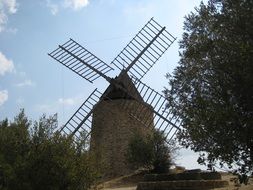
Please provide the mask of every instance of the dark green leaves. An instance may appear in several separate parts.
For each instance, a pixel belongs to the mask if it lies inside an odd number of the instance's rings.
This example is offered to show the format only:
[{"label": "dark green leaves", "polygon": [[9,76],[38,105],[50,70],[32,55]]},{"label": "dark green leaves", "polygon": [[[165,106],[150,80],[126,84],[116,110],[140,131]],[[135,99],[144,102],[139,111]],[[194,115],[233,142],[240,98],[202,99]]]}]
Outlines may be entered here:
[{"label": "dark green leaves", "polygon": [[220,162],[223,167],[225,163],[230,167],[235,166],[238,173],[247,174],[253,170],[253,77],[253,12],[253,1],[249,0],[210,0],[207,5],[201,4],[196,10],[187,16],[184,25],[184,32],[182,40],[180,42],[180,58],[179,65],[175,70],[172,77],[169,77],[169,83],[171,88],[166,90],[166,94],[170,103],[175,107],[174,113],[182,119],[182,125],[183,129],[179,135],[179,139],[183,145],[197,151],[204,151],[208,154],[200,158],[201,163],[212,163]]},{"label": "dark green leaves", "polygon": [[0,189],[11,190],[42,190],[46,189],[51,190],[60,190],[65,189],[72,190],[84,190],[89,188],[98,175],[94,166],[93,161],[85,148],[84,141],[76,142],[72,139],[57,133],[53,133],[53,131],[57,126],[57,116],[55,115],[48,117],[43,115],[38,122],[33,123],[29,121],[22,110],[12,123],[7,120],[0,122]]},{"label": "dark green leaves", "polygon": [[172,148],[166,143],[165,138],[162,134],[162,133],[158,131],[153,131],[155,132],[147,136],[143,136],[142,134],[136,133],[129,143],[128,149],[127,152],[127,159],[136,169],[143,168],[150,170],[155,173],[164,173],[168,172],[173,163],[172,160]]}]

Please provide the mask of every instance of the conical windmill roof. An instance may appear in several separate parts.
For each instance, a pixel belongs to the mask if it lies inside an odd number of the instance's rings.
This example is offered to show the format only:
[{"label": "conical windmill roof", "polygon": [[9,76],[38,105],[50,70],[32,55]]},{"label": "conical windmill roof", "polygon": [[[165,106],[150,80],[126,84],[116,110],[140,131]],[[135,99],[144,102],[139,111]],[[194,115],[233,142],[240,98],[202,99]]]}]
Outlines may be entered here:
[{"label": "conical windmill roof", "polygon": [[135,99],[138,101],[143,101],[142,97],[141,96],[131,79],[127,73],[123,71],[113,80],[115,80],[119,83],[126,89],[127,93],[123,90],[119,88],[117,88],[112,82],[105,91],[102,97],[104,100],[109,99]]}]

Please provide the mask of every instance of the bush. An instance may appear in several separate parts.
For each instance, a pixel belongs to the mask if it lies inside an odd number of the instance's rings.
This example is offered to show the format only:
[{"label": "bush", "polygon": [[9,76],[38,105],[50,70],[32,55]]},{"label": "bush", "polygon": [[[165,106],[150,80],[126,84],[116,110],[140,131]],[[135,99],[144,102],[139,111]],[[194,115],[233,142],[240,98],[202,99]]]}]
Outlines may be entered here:
[{"label": "bush", "polygon": [[85,190],[89,188],[96,178],[97,174],[92,164],[92,160],[85,149],[83,149],[82,142],[75,142],[73,138],[68,138],[58,133],[53,133],[53,131],[57,125],[57,116],[55,115],[50,117],[42,116],[41,119],[33,124],[27,118],[22,110],[18,116],[14,119],[14,123],[7,120],[0,122],[0,189],[7,190],[34,190],[32,189],[40,190],[62,190],[66,189],[71,190]]},{"label": "bush", "polygon": [[172,155],[172,153],[171,149],[167,143],[166,143],[164,135],[159,131],[154,131],[154,133],[145,137],[139,133],[136,133],[132,139],[130,140],[129,145],[127,151],[127,159],[132,166],[136,169],[142,168],[150,170],[151,172],[158,173],[166,173],[170,170],[168,169],[173,165],[171,153]]}]

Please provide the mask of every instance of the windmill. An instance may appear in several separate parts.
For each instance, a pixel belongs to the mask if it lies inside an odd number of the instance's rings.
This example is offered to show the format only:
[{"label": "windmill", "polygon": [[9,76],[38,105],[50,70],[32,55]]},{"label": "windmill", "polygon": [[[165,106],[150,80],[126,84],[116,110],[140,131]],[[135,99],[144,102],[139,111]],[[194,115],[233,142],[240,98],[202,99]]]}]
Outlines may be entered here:
[{"label": "windmill", "polygon": [[[143,77],[154,65],[158,60],[176,39],[163,27],[156,22],[152,17],[147,23],[115,58],[109,65],[104,62],[71,38],[66,42],[50,53],[48,55],[63,65],[91,83],[100,77],[104,78],[110,85],[103,94],[96,88],[60,130],[68,135],[78,138],[84,130],[87,138],[91,136],[91,149],[96,149],[100,154],[101,160],[110,165],[109,169],[112,171],[112,175],[121,175],[128,172],[129,169],[124,162],[124,156],[125,146],[134,130],[140,130],[145,134],[147,129],[157,129],[162,131],[165,135],[168,143],[179,129],[179,119],[175,117],[170,109],[165,109],[167,102],[165,97],[148,86],[141,81]],[[119,75],[114,78],[108,76],[107,73],[115,69],[120,71]]]}]

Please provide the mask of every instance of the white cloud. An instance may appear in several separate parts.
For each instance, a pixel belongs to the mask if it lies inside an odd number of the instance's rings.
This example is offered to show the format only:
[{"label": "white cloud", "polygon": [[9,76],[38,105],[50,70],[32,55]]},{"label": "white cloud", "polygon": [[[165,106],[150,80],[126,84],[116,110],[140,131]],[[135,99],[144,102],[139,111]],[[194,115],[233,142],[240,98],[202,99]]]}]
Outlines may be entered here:
[{"label": "white cloud", "polygon": [[89,5],[89,0],[63,0],[60,2],[61,1],[51,0],[46,0],[46,6],[49,8],[52,15],[56,15],[61,9],[71,9],[75,11],[80,10],[84,8]]},{"label": "white cloud", "polygon": [[175,162],[176,160],[176,165],[183,166],[187,168],[185,169],[199,169],[206,170],[206,167],[202,165],[199,165],[197,161],[198,157],[199,157],[199,153],[197,153],[189,149],[181,148],[178,153],[180,154],[177,156]]},{"label": "white cloud", "polygon": [[0,0],[0,32],[4,30],[5,28],[6,23],[7,25],[8,17],[9,15],[14,14],[17,12],[17,4],[16,0]]},{"label": "white cloud", "polygon": [[8,28],[4,30],[8,33],[16,34],[18,31],[18,29],[17,28]]},{"label": "white cloud", "polygon": [[18,87],[32,86],[35,86],[35,83],[29,79],[26,79],[26,80],[15,85]]},{"label": "white cloud", "polygon": [[75,104],[76,100],[74,98],[70,98],[62,99],[64,98],[59,98],[58,101],[59,104],[66,106],[71,106]]},{"label": "white cloud", "polygon": [[116,0],[100,0],[99,3],[102,4],[108,4],[112,5],[116,3]]},{"label": "white cloud", "polygon": [[18,75],[22,77],[26,77],[26,73],[24,71],[20,71],[19,70]]},{"label": "white cloud", "polygon": [[47,104],[39,104],[41,105],[36,105],[35,109],[37,110],[35,111],[42,112],[47,114],[50,113],[48,114],[55,113],[56,113],[58,109],[54,106],[56,105],[51,104],[53,105]]},{"label": "white cloud", "polygon": [[124,8],[123,13],[128,17],[132,17],[136,18],[136,17],[140,18],[140,17],[142,18],[151,17],[149,16],[154,14],[156,8],[155,4],[151,3],[146,3],[142,2],[134,1],[134,3],[129,5],[130,6],[125,7],[125,10]]},{"label": "white cloud", "polygon": [[12,72],[14,69],[14,65],[12,60],[7,59],[3,53],[1,51],[0,53],[0,75],[2,75],[2,76],[7,72]]},{"label": "white cloud", "polygon": [[59,11],[59,5],[55,3],[54,4],[51,0],[47,0],[47,4],[45,5],[51,10],[49,11],[53,14],[51,15],[56,15]]},{"label": "white cloud", "polygon": [[7,90],[3,90],[1,91],[0,92],[0,106],[4,104],[8,99],[8,91]]},{"label": "white cloud", "polygon": [[26,102],[25,101],[23,98],[19,97],[16,101],[16,102],[18,105],[22,105]]},{"label": "white cloud", "polygon": [[79,10],[85,7],[89,4],[89,0],[65,0],[64,3],[64,7],[69,8],[71,8],[75,10]]},{"label": "white cloud", "polygon": [[68,98],[60,98],[55,101],[51,102],[52,103],[47,103],[38,105],[35,107],[36,111],[47,113],[54,113],[59,112],[63,109],[69,110],[73,109],[73,107],[78,105],[79,106],[84,100],[83,95],[79,95],[74,97]]},{"label": "white cloud", "polygon": [[16,13],[17,11],[17,5],[16,0],[0,0],[1,3],[5,4],[6,8],[7,6],[7,11],[12,14]]}]

